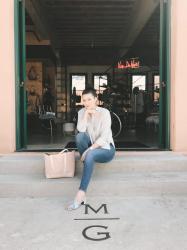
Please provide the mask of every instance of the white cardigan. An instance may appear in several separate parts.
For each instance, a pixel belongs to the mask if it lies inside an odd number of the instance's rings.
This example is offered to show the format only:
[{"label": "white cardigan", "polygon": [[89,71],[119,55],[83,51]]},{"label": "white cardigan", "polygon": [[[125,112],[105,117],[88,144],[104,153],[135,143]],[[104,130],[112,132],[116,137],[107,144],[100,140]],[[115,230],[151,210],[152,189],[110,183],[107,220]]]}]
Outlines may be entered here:
[{"label": "white cardigan", "polygon": [[101,148],[108,149],[110,149],[110,143],[112,143],[114,147],[116,147],[115,146],[112,135],[111,124],[111,118],[109,110],[101,107],[96,106],[96,113],[89,116],[87,121],[86,123],[83,119],[86,108],[82,108],[78,113],[78,117],[77,130],[80,132],[87,132],[90,138],[92,144],[95,143],[101,146]]}]

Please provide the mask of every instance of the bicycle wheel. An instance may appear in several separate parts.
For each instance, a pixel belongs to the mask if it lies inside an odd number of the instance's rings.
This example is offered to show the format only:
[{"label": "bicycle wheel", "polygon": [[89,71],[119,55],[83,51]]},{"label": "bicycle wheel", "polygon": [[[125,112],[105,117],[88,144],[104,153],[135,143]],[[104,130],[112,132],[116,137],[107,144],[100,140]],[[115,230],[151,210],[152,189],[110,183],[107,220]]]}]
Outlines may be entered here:
[{"label": "bicycle wheel", "polygon": [[121,121],[118,115],[115,113],[111,111],[110,110],[111,117],[111,121],[112,125],[111,123],[112,134],[114,138],[116,137],[121,133],[122,125]]},{"label": "bicycle wheel", "polygon": [[[121,133],[122,125],[121,121],[118,115],[115,113],[111,111],[110,110],[111,120],[111,125],[112,133],[113,137],[116,137]],[[78,114],[78,113],[74,116],[73,121],[75,124],[75,126],[77,126]]]}]

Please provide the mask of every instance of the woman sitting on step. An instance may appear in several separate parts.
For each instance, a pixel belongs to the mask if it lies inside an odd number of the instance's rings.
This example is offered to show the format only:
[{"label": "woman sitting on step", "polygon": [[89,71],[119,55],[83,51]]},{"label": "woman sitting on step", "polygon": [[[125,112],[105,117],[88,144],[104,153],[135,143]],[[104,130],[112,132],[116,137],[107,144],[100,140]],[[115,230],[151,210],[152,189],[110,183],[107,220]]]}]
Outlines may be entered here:
[{"label": "woman sitting on step", "polygon": [[82,95],[82,99],[84,107],[78,113],[78,118],[77,129],[79,132],[76,136],[76,144],[79,152],[84,166],[80,185],[77,193],[74,200],[71,204],[67,206],[67,210],[73,210],[79,208],[81,205],[86,203],[86,193],[92,174],[95,162],[103,163],[108,162],[112,160],[115,154],[115,147],[112,135],[111,124],[111,118],[109,110],[101,107],[97,106],[97,97],[96,90],[92,88],[88,88],[83,91]]}]

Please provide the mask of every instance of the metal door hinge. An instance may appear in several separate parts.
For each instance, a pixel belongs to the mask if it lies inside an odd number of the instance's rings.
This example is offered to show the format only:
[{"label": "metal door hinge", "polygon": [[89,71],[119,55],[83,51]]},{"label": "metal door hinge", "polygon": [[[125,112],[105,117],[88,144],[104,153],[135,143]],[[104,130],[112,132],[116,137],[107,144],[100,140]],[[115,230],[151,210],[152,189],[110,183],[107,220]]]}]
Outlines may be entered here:
[{"label": "metal door hinge", "polygon": [[162,81],[162,87],[166,87],[166,85],[164,81]]},{"label": "metal door hinge", "polygon": [[20,87],[24,87],[24,82],[23,80],[20,84]]}]

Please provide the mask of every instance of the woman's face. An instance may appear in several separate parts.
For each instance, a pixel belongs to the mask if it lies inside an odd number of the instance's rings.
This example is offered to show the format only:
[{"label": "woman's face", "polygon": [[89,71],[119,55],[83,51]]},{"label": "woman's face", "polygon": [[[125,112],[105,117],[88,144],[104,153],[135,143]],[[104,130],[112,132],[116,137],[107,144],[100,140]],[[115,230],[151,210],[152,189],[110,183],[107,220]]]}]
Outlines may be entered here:
[{"label": "woman's face", "polygon": [[97,103],[97,98],[95,97],[90,93],[86,94],[85,93],[82,97],[82,101],[84,106],[86,107],[84,108],[93,109],[96,107]]}]

